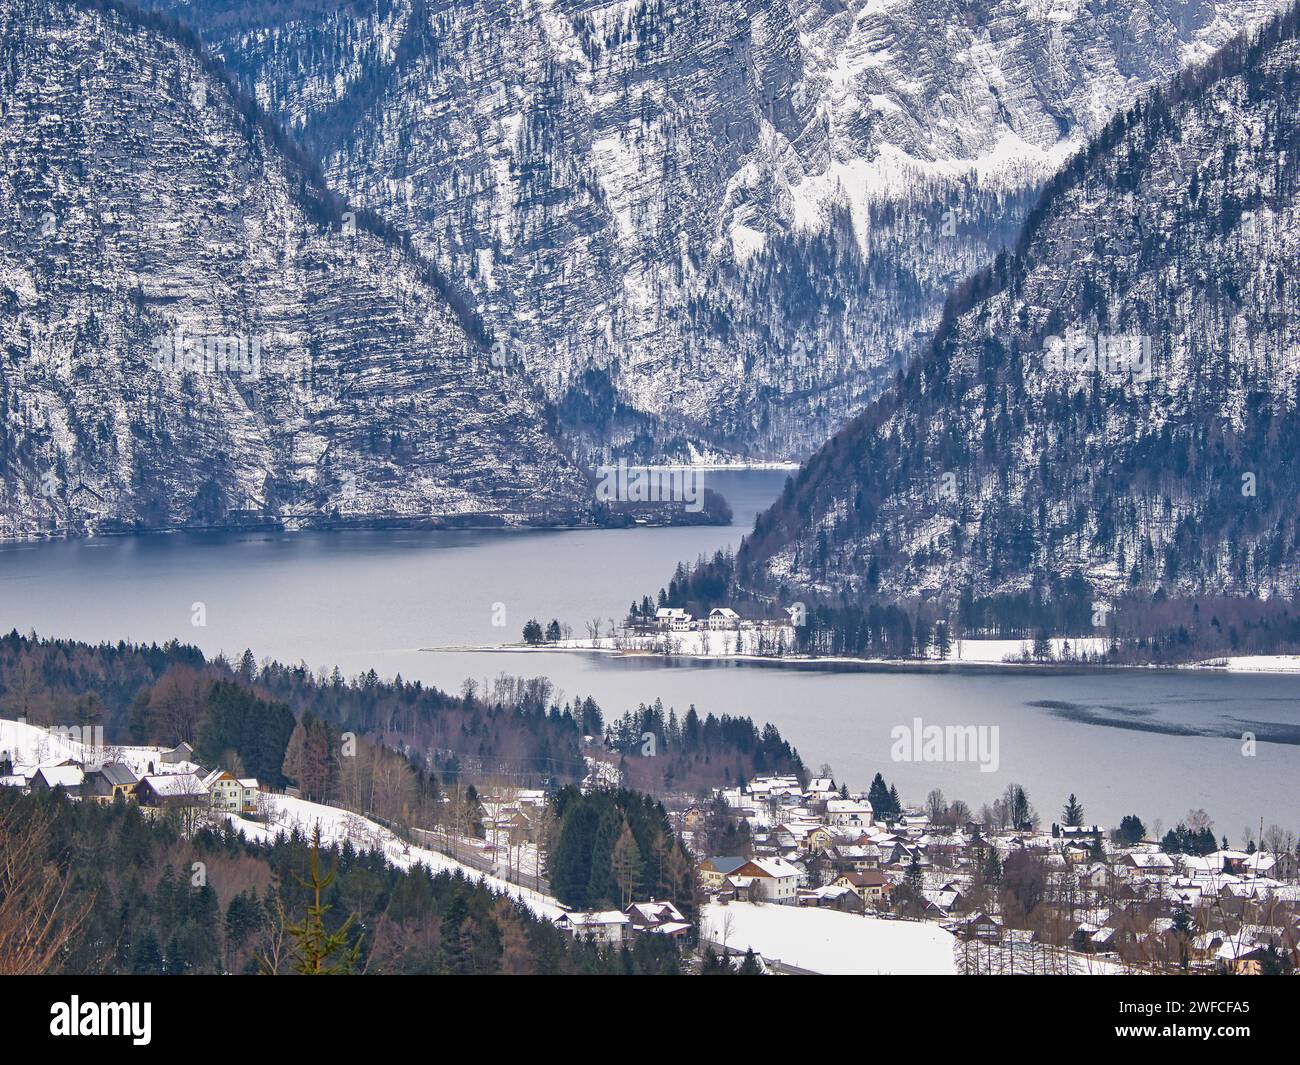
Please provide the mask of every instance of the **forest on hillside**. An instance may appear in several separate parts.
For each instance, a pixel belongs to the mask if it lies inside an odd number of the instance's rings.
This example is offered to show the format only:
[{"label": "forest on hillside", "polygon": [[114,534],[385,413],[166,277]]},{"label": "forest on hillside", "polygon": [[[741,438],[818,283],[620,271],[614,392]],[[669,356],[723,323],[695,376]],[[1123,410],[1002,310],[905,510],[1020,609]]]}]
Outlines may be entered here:
[{"label": "forest on hillside", "polygon": [[358,852],[349,844],[325,848],[295,833],[262,845],[225,830],[201,828],[189,839],[169,820],[148,820],[134,804],[75,803],[55,793],[27,796],[0,788],[0,852],[8,855],[0,893],[0,973],[7,975],[48,973],[158,975],[335,973],[340,974],[672,974],[683,970],[677,945],[670,937],[642,936],[620,950],[575,941],[521,905],[460,874],[393,867],[378,852]]}]

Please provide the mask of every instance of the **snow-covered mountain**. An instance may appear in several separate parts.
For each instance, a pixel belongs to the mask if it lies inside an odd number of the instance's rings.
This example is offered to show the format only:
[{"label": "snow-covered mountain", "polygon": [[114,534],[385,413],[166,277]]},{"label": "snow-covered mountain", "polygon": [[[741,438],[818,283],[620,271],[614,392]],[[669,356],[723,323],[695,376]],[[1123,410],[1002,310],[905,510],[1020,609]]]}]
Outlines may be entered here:
[{"label": "snow-covered mountain", "polygon": [[885,599],[1046,596],[1074,581],[1100,599],[1218,595],[1290,598],[1300,575],[1300,525],[1295,504],[1300,482],[1300,160],[1300,16],[1295,8],[1253,45],[1241,41],[1110,123],[1051,183],[1027,224],[1016,251],[965,284],[951,300],[928,352],[901,382],[817,453],[740,553],[741,567],[753,578]]},{"label": "snow-covered mountain", "polygon": [[256,96],[324,159],[330,183],[410,231],[446,272],[470,289],[505,357],[521,359],[559,407],[567,428],[594,446],[609,441],[659,453],[688,454],[690,446],[772,457],[806,454],[880,390],[934,326],[946,292],[1013,238],[1041,184],[1071,152],[1139,93],[1279,7],[1278,0],[1114,2],[1110,0],[411,0],[294,1],[266,7],[237,0],[151,0],[195,25]]},{"label": "snow-covered mountain", "polygon": [[0,1],[0,538],[70,531],[177,527],[268,520],[302,524],[339,520],[549,520],[586,511],[591,489],[550,432],[548,407],[525,376],[497,363],[469,304],[435,269],[372,220],[347,210],[274,124],[261,120],[203,51],[113,2]]}]

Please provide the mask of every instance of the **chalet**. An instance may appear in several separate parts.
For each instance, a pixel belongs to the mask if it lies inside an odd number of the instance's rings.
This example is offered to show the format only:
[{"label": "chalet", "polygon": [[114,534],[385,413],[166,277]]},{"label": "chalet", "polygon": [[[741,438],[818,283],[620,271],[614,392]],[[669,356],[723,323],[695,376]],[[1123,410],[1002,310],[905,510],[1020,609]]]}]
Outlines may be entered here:
[{"label": "chalet", "polygon": [[1086,865],[1090,860],[1092,853],[1092,846],[1086,842],[1077,841],[1066,844],[1062,849],[1061,853],[1068,865]]},{"label": "chalet", "polygon": [[1120,860],[1121,867],[1130,874],[1139,874],[1165,876],[1172,874],[1174,867],[1173,862],[1169,855],[1161,851],[1131,851],[1124,854]]},{"label": "chalet", "polygon": [[83,795],[105,805],[111,803],[120,796],[124,800],[134,798],[138,779],[134,773],[127,765],[120,763],[106,763],[96,768],[86,771]]},{"label": "chalet", "polygon": [[828,823],[832,826],[862,828],[870,826],[873,822],[873,812],[870,803],[864,800],[829,799],[826,804],[826,815]]},{"label": "chalet", "polygon": [[784,776],[773,776],[755,777],[749,784],[746,790],[752,799],[761,800],[776,798],[799,799],[802,795],[802,788],[797,777],[788,775]]},{"label": "chalet", "polygon": [[751,859],[735,870],[730,877],[752,877],[757,884],[759,894],[764,901],[781,904],[794,905],[797,901],[796,896],[800,870],[780,857]]},{"label": "chalet", "polygon": [[811,854],[820,852],[831,845],[832,839],[830,831],[818,821],[792,820],[778,825],[772,831],[772,837],[777,846],[786,850],[798,849]]},{"label": "chalet", "polygon": [[706,623],[709,630],[734,630],[739,628],[739,616],[734,610],[724,607],[715,607],[710,612]]},{"label": "chalet", "polygon": [[56,766],[44,766],[36,769],[29,779],[28,788],[32,792],[52,791],[59,787],[67,795],[81,797],[85,774],[82,767],[74,763],[66,763]]},{"label": "chalet", "polygon": [[698,865],[698,872],[702,886],[707,890],[720,890],[725,879],[746,863],[749,859],[738,857],[719,857],[707,858]]},{"label": "chalet", "polygon": [[811,890],[800,890],[797,895],[797,903],[801,906],[815,906],[853,912],[862,912],[862,901],[852,887],[829,885]]},{"label": "chalet", "polygon": [[252,814],[257,812],[257,795],[259,788],[257,780],[253,778],[241,779],[222,769],[214,769],[203,779],[202,784],[208,795],[210,808],[216,813],[241,814]]},{"label": "chalet", "polygon": [[656,627],[662,630],[680,632],[691,631],[694,625],[692,615],[681,608],[659,608],[656,612],[655,619]]},{"label": "chalet", "polygon": [[726,877],[717,893],[717,897],[720,902],[733,900],[757,902],[762,901],[764,896],[757,877],[733,874]]},{"label": "chalet", "polygon": [[833,868],[838,870],[859,872],[879,867],[881,858],[880,849],[873,844],[843,844],[832,847],[826,852]]},{"label": "chalet", "polygon": [[147,775],[140,780],[136,788],[136,799],[142,807],[199,807],[208,805],[208,797],[202,781],[195,773],[180,773],[179,774]]},{"label": "chalet", "polygon": [[953,930],[958,939],[964,940],[999,941],[1002,933],[1001,919],[990,915],[979,909],[954,923]]},{"label": "chalet", "polygon": [[937,890],[923,889],[923,898],[939,913],[945,916],[951,913],[956,913],[964,909],[965,897],[962,891],[955,883],[947,882]]},{"label": "chalet", "polygon": [[832,886],[850,888],[864,902],[885,899],[893,888],[890,882],[879,870],[868,870],[863,872],[851,872],[843,873],[834,880]]},{"label": "chalet", "polygon": [[823,803],[828,800],[837,797],[838,793],[832,778],[826,777],[824,778],[815,778],[810,781],[805,793],[808,802],[812,804]]},{"label": "chalet", "polygon": [[158,762],[165,764],[176,764],[193,762],[194,749],[188,742],[181,742],[171,749],[160,753],[157,758]]},{"label": "chalet", "polygon": [[682,913],[670,902],[661,902],[652,899],[648,902],[632,903],[624,912],[630,921],[629,930],[635,933],[650,933],[679,938],[689,932],[691,926]]},{"label": "chalet", "polygon": [[574,938],[584,938],[603,945],[619,945],[623,943],[626,931],[632,923],[630,918],[620,910],[594,912],[565,912],[555,919],[556,926]]}]

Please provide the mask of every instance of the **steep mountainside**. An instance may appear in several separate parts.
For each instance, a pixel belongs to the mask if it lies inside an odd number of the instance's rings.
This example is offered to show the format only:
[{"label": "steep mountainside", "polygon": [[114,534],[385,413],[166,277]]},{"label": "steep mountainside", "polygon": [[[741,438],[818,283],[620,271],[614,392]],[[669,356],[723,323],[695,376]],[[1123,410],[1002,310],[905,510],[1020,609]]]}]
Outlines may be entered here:
[{"label": "steep mountainside", "polygon": [[583,511],[591,490],[549,433],[545,406],[525,378],[494,365],[480,325],[437,272],[324,190],[309,164],[225,82],[216,64],[193,47],[109,3],[48,4],[42,0],[0,1],[0,536],[274,520],[298,525],[338,519],[547,520]]},{"label": "steep mountainside", "polygon": [[1276,0],[1097,2],[878,0],[296,0],[266,9],[240,0],[151,0],[196,24],[256,95],[324,158],[331,184],[409,230],[445,271],[470,288],[508,359],[520,358],[560,405],[567,426],[592,444],[637,442],[642,450],[685,454],[688,445],[773,457],[807,454],[881,388],[935,324],[945,293],[1013,238],[1040,185],[1070,152],[1143,88],[1224,42],[1243,25],[1279,8]]},{"label": "steep mountainside", "polygon": [[746,579],[893,599],[985,597],[1065,587],[1076,572],[1101,599],[1214,595],[1291,597],[1300,567],[1300,531],[1295,501],[1300,490],[1300,327],[1294,314],[1300,292],[1300,46],[1294,9],[1256,44],[1233,43],[1202,69],[1140,103],[1113,122],[1052,181],[1026,226],[1017,251],[961,287],[927,353],[894,388],[816,454],[739,554]]}]

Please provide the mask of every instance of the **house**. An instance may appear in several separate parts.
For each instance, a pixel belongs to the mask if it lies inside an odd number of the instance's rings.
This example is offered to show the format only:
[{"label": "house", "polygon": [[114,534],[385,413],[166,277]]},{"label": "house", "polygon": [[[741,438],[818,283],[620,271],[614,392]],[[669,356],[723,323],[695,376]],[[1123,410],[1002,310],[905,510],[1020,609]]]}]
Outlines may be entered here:
[{"label": "house", "polygon": [[631,922],[630,931],[637,933],[650,933],[679,938],[689,932],[691,926],[682,913],[670,902],[662,902],[651,899],[649,902],[633,903],[624,912]]},{"label": "house", "polygon": [[862,901],[852,887],[829,885],[812,890],[799,890],[797,897],[798,905],[824,907],[850,912],[862,912]]},{"label": "house", "polygon": [[1121,857],[1120,864],[1127,873],[1139,873],[1148,875],[1167,876],[1173,873],[1173,862],[1169,855],[1160,851],[1131,851],[1126,853]]},{"label": "house", "polygon": [[823,778],[815,778],[810,781],[805,793],[808,802],[813,804],[822,803],[836,797],[838,793],[832,778],[827,777]]},{"label": "house", "polygon": [[892,888],[890,881],[878,870],[867,870],[862,872],[850,872],[842,873],[832,882],[832,886],[849,888],[864,902],[886,899]]},{"label": "house", "polygon": [[826,813],[827,821],[831,826],[840,827],[866,828],[873,824],[873,811],[870,803],[865,800],[839,799],[829,799],[826,804]]},{"label": "house", "polygon": [[194,749],[188,742],[181,742],[171,749],[160,753],[156,761],[166,764],[179,764],[193,761]]},{"label": "house", "polygon": [[202,780],[194,773],[178,773],[180,774],[147,775],[140,780],[136,788],[136,799],[142,807],[160,808],[165,807],[192,807],[207,806],[208,798]]},{"label": "house", "polygon": [[879,848],[872,844],[845,844],[830,848],[827,854],[833,868],[838,870],[860,872],[864,870],[877,868],[880,864],[881,856]]},{"label": "house", "polygon": [[962,940],[998,941],[1001,937],[1001,919],[988,915],[984,910],[978,910],[957,921],[953,927],[954,934]]},{"label": "house", "polygon": [[656,610],[655,621],[656,625],[659,629],[679,632],[690,631],[693,627],[693,616],[681,608],[660,608]]},{"label": "house", "polygon": [[725,877],[717,894],[719,901],[735,900],[744,901],[761,901],[764,896],[757,878],[752,876],[743,876],[736,873]]},{"label": "house", "polygon": [[74,763],[66,763],[61,765],[40,767],[31,775],[28,785],[30,792],[49,791],[60,788],[69,796],[81,797],[85,775],[82,767]]},{"label": "house", "polygon": [[259,788],[256,778],[237,778],[226,770],[214,769],[201,781],[208,794],[210,807],[214,812],[234,814],[252,814],[257,812],[257,795]]},{"label": "house", "polygon": [[821,822],[798,819],[793,819],[773,827],[772,836],[777,846],[787,851],[797,849],[810,854],[818,853],[831,845],[832,839],[830,831]]},{"label": "house", "polygon": [[715,607],[710,611],[707,621],[707,627],[711,630],[736,630],[739,626],[739,616],[733,609],[722,607]]},{"label": "house", "polygon": [[565,912],[555,919],[556,926],[574,938],[584,938],[600,944],[617,946],[623,943],[626,931],[631,924],[631,919],[620,910],[592,912]]},{"label": "house", "polygon": [[120,763],[105,763],[97,768],[86,771],[82,795],[104,804],[112,803],[119,796],[126,800],[134,797],[138,779],[134,773],[127,765]]},{"label": "house", "polygon": [[951,881],[936,890],[923,889],[922,893],[924,898],[936,912],[944,916],[960,912],[965,901],[965,897],[959,887]]},{"label": "house", "polygon": [[765,902],[793,905],[797,902],[797,889],[800,872],[795,866],[779,857],[752,859],[744,863],[731,874],[732,878],[739,877],[750,877],[755,881],[759,895]]},{"label": "house", "polygon": [[709,857],[699,864],[698,871],[702,886],[707,890],[720,890],[723,886],[723,881],[748,861],[744,857]]}]

